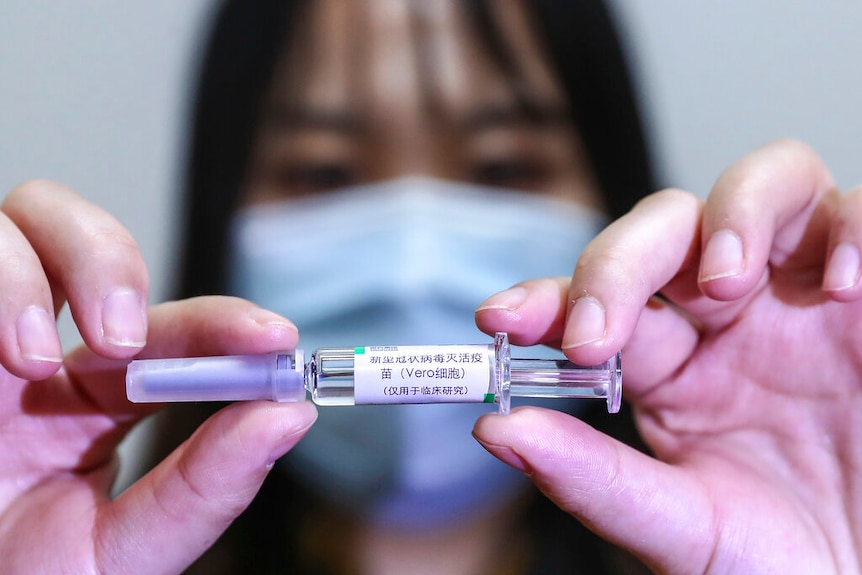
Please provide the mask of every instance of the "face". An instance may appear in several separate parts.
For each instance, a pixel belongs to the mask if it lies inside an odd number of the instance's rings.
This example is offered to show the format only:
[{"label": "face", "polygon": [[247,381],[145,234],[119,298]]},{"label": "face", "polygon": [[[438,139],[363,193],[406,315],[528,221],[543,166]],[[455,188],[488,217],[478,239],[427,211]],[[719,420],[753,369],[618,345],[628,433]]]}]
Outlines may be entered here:
[{"label": "face", "polygon": [[420,175],[559,196],[601,210],[602,203],[575,130],[568,117],[565,101],[520,0],[489,2],[492,34],[498,34],[503,45],[504,57],[495,57],[476,17],[468,12],[468,4],[459,0],[318,0],[308,3],[278,65],[266,101],[243,193],[243,203],[250,204],[325,192],[342,187],[412,175]]},{"label": "face", "polygon": [[[242,211],[234,222],[233,292],[291,318],[301,329],[303,347],[474,342],[482,337],[473,323],[473,310],[486,296],[527,278],[568,274],[578,253],[604,222],[598,213],[537,196],[550,195],[593,208],[603,208],[561,92],[530,25],[521,0],[488,0],[490,24],[481,25],[464,0],[312,0],[305,2],[279,62],[264,107],[241,200],[247,205],[316,196],[314,200]],[[299,478],[331,501],[348,503],[373,521],[429,528],[434,516],[453,523],[487,507],[487,492],[501,494],[520,489],[522,477],[493,459],[471,438],[470,430],[486,404],[392,409],[370,406],[347,410],[321,410],[316,424],[287,461]],[[417,180],[410,186],[393,186],[382,203],[374,193],[326,196],[331,190],[408,176],[419,176],[532,192],[504,196],[512,202],[494,202],[473,187]]]}]

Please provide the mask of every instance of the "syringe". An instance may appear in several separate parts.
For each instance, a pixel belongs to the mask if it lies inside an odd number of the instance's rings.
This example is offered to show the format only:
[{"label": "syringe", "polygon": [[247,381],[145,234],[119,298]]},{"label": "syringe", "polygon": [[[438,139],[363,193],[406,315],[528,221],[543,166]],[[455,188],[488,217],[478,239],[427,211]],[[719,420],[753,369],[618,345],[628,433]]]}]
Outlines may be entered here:
[{"label": "syringe", "polygon": [[302,349],[266,354],[188,358],[135,360],[128,365],[126,380],[127,396],[133,402],[233,401],[262,399],[283,402],[304,401],[308,392],[318,405],[449,403],[496,403],[501,414],[509,413],[511,397],[558,398],[597,398],[606,400],[609,414],[620,409],[622,386],[621,357],[619,353],[602,364],[581,367],[565,359],[529,359],[511,358],[507,333],[497,333],[493,344],[344,347],[318,348],[306,364]]}]

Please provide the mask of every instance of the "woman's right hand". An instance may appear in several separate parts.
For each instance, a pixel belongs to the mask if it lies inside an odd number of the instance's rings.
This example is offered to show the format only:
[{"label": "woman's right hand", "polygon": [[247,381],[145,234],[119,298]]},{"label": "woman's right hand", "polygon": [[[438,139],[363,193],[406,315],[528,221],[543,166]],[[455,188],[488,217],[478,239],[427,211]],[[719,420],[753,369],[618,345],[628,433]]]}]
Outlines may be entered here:
[{"label": "woman's right hand", "polygon": [[[232,404],[211,417],[178,449],[114,500],[109,495],[117,469],[116,448],[129,429],[159,407],[131,404],[125,397],[124,372],[130,358],[259,353],[296,347],[297,329],[287,320],[239,298],[205,297],[147,307],[148,281],[146,267],[134,239],[113,217],[57,183],[33,180],[12,190],[0,206],[0,495],[0,552],[5,572],[27,574],[65,572],[178,573],[203,553],[251,501],[275,460],[291,448],[311,426],[317,414],[312,403],[285,404],[254,402]],[[55,322],[56,314],[67,301],[85,345],[64,356]]]}]

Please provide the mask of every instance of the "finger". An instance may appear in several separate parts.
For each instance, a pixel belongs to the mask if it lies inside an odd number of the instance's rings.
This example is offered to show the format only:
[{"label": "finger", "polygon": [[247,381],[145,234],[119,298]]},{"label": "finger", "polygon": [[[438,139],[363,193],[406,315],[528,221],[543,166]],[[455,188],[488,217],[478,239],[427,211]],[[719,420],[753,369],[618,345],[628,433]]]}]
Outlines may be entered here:
[{"label": "finger", "polygon": [[201,555],[246,507],[254,497],[275,460],[292,448],[314,422],[317,413],[312,403],[286,404],[252,402],[234,404],[214,415],[168,458],[125,492],[114,502],[105,506],[99,518],[97,550],[103,573],[178,573]]},{"label": "finger", "polygon": [[[696,325],[674,307],[656,298],[651,298],[641,312],[634,332],[623,348],[625,371],[625,397],[636,402],[657,383],[676,371],[688,358],[698,343],[700,335]],[[511,343],[524,346],[543,344],[558,348],[562,337],[569,290],[569,279],[556,278],[526,281],[493,296],[481,304],[476,312],[476,324],[484,332],[490,334],[500,331],[507,332]]]},{"label": "finger", "polygon": [[155,332],[153,339],[138,357],[176,357],[222,355],[244,353],[250,354],[293,349],[299,344],[299,334],[295,325],[286,318],[241,298],[226,296],[203,296],[154,306],[151,313]]},{"label": "finger", "polygon": [[[653,195],[640,202],[632,211],[605,230],[587,247],[579,260],[574,280],[552,279],[530,280],[494,295],[476,309],[476,323],[484,332],[506,331],[515,345],[545,344],[564,348],[574,361],[584,364],[597,364],[618,349],[625,349],[627,398],[634,399],[663,375],[674,372],[685,360],[698,340],[697,328],[688,319],[656,301],[651,308],[643,309],[654,293],[671,281],[683,281],[696,276],[696,268],[691,263],[697,250],[701,202],[694,196],[675,190],[667,190]],[[565,330],[586,330],[582,323],[597,322],[604,324],[596,329],[598,336],[573,335]],[[569,310],[572,293],[588,294],[586,309]],[[569,344],[565,338],[583,339],[583,343]],[[696,283],[692,278],[688,283],[697,291]],[[580,282],[580,288],[573,288],[572,280]],[[637,327],[638,335],[630,342]],[[606,320],[604,309],[610,310]]]},{"label": "finger", "polygon": [[480,330],[491,335],[499,331],[507,332],[511,344],[527,346],[540,343],[555,347],[559,346],[563,330],[569,286],[569,278],[544,278],[524,281],[508,289],[493,295],[479,305],[475,311],[475,321]]},{"label": "finger", "polygon": [[[572,280],[571,306],[562,345],[573,361],[595,363],[605,359],[630,338],[641,305],[650,290],[660,291],[706,330],[718,330],[729,324],[770,279],[770,269],[788,279],[811,286],[813,277],[819,282],[836,195],[831,178],[819,158],[804,144],[784,141],[760,149],[725,171],[703,209],[702,233],[689,228],[701,219],[685,209],[684,201],[665,192],[641,202],[634,210],[599,236],[582,256]],[[699,258],[699,286],[690,280]],[[699,234],[706,243],[701,252]]]},{"label": "finger", "polygon": [[712,541],[702,533],[705,526],[710,527],[712,507],[699,485],[683,472],[647,456],[593,429],[583,422],[559,412],[537,408],[518,408],[508,416],[482,416],[474,428],[475,437],[488,451],[506,463],[526,473],[542,492],[561,508],[573,515],[602,537],[632,552],[657,572],[679,572],[684,565],[686,572],[699,572],[708,562],[709,550],[698,545],[697,541]]},{"label": "finger", "polygon": [[703,215],[703,231],[704,245],[699,275],[701,290],[713,299],[735,300],[751,292],[767,271],[767,263],[784,274],[804,274],[803,281],[809,281],[813,270],[819,275],[828,239],[831,217],[837,198],[834,181],[824,164],[814,151],[800,142],[780,141],[757,150],[732,166],[721,175],[708,199]]},{"label": "finger", "polygon": [[581,255],[572,278],[567,299],[567,314],[561,342],[563,351],[576,363],[595,364],[605,360],[624,347],[634,331],[643,308],[650,298],[690,266],[699,247],[699,230],[702,202],[694,196],[678,190],[666,190],[649,196],[637,204],[632,211],[609,226],[590,243]]},{"label": "finger", "polygon": [[125,358],[134,355],[145,345],[147,332],[146,311],[148,292],[148,278],[145,264],[133,238],[116,219],[63,186],[52,182],[32,181],[21,185],[12,190],[3,202],[2,209],[21,231],[35,250],[49,280],[60,288],[68,299],[72,315],[85,343],[95,351],[107,357]]},{"label": "finger", "polygon": [[54,305],[49,284],[37,255],[15,224],[0,212],[0,284],[2,291],[0,298],[0,364],[9,372],[24,379],[42,380],[59,370],[63,355],[54,317]]},{"label": "finger", "polygon": [[[295,326],[284,318],[239,298],[216,296],[207,296],[153,306],[150,311],[150,332],[147,346],[138,357],[191,357],[217,355],[248,354],[294,349],[298,342],[298,333]],[[125,394],[125,371],[129,360],[112,360],[101,357],[85,347],[79,347],[66,358],[66,369],[73,387],[72,393],[85,396],[101,410],[119,420],[136,419],[157,409],[154,405],[130,403]],[[51,396],[51,401],[63,402],[63,395]]]},{"label": "finger", "polygon": [[860,275],[862,275],[862,230],[862,186],[858,186],[843,196],[836,211],[833,227],[829,239],[828,257],[823,280],[823,289],[833,298],[839,301],[853,301],[862,296],[862,287],[860,287]]}]

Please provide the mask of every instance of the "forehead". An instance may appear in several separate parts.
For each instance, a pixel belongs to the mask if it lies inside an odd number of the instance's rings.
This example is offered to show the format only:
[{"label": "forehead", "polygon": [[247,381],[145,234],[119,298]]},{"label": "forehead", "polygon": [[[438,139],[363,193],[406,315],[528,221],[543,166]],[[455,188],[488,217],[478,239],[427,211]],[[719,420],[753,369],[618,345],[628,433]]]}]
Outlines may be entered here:
[{"label": "forehead", "polygon": [[297,21],[276,71],[271,95],[278,103],[296,107],[391,117],[421,107],[449,114],[457,114],[480,106],[509,107],[526,94],[528,98],[553,106],[560,105],[562,97],[522,0],[496,0],[487,2],[487,10],[478,9],[463,0],[318,0],[306,3],[306,10]]}]

